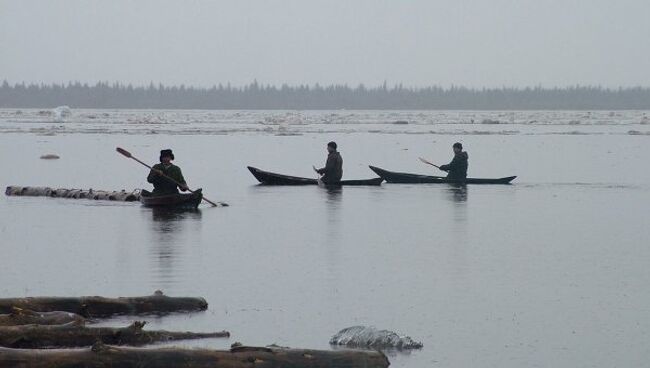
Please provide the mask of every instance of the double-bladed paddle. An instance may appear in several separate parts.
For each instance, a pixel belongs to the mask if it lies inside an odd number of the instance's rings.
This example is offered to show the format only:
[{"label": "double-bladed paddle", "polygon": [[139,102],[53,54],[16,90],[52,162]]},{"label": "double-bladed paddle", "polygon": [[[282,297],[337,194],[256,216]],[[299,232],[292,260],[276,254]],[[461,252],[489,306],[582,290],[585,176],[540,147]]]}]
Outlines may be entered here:
[{"label": "double-bladed paddle", "polygon": [[[155,170],[151,166],[142,161],[135,157],[129,152],[122,148],[118,147],[117,146],[116,151],[128,158],[130,158],[134,160],[152,170]],[[202,199],[211,204],[215,207],[224,207],[229,206],[227,203],[221,202],[216,203],[202,196]],[[184,186],[183,185],[170,177],[156,170],[162,176],[175,183],[180,186]],[[196,192],[186,187],[189,192],[194,193]]]}]

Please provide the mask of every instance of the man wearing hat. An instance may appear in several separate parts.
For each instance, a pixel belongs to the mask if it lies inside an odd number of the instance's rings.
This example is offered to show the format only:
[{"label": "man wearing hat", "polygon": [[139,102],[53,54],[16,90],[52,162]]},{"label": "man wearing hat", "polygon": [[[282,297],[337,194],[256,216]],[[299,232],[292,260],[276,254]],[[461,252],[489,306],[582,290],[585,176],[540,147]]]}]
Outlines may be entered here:
[{"label": "man wearing hat", "polygon": [[[154,185],[153,195],[160,195],[177,194],[179,187],[183,192],[188,189],[186,182],[179,167],[170,162],[175,159],[171,149],[166,149],[160,151],[160,163],[153,166],[151,171],[147,178],[148,182]],[[175,181],[181,184],[180,185],[174,182]],[[167,178],[168,177],[174,180],[174,181]]]},{"label": "man wearing hat", "polygon": [[337,144],[334,142],[329,142],[327,146],[328,154],[326,166],[320,169],[316,170],[321,176],[321,181],[327,184],[340,182],[343,174],[343,160],[340,154],[337,150]]}]

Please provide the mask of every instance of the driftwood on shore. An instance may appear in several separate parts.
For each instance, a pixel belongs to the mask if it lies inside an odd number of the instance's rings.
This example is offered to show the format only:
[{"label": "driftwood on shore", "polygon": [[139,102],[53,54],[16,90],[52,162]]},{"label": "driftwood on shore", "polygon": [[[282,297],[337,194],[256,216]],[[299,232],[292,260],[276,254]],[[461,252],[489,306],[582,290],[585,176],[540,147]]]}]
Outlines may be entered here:
[{"label": "driftwood on shore", "polygon": [[74,313],[58,311],[48,312],[38,312],[14,307],[9,314],[0,314],[0,326],[12,326],[33,324],[42,325],[60,325],[73,322],[82,326],[87,320],[82,316]]},{"label": "driftwood on shore", "polygon": [[241,346],[222,351],[197,349],[167,348],[152,349],[148,348],[123,348],[96,343],[92,348],[57,350],[31,350],[0,348],[0,366],[4,368],[53,368],[74,367],[97,368],[113,367],[128,368],[157,368],[271,368],[275,367],[290,368],[387,368],[389,363],[385,355],[377,351],[347,350],[329,351],[256,347],[245,347]]},{"label": "driftwood on shore", "polygon": [[160,330],[143,330],[145,323],[137,321],[127,327],[120,328],[104,327],[86,327],[72,322],[68,324],[51,326],[37,325],[5,326],[0,327],[0,346],[12,348],[52,348],[83,347],[90,346],[99,341],[106,344],[119,345],[144,345],[159,342],[195,339],[226,337],[230,336],[229,332],[225,331],[205,333],[179,332]]},{"label": "driftwood on shore", "polygon": [[139,201],[140,197],[139,191],[128,192],[124,190],[118,191],[92,190],[94,189],[74,189],[42,187],[22,186],[8,186],[5,191],[6,196],[39,196],[63,198],[84,199],[119,201],[127,201],[125,202]]},{"label": "driftwood on shore", "polygon": [[153,313],[186,312],[207,310],[208,304],[204,298],[196,297],[167,297],[161,291],[156,291],[153,296],[108,298],[97,296],[71,297],[42,297],[8,298],[0,299],[0,313],[11,313],[14,307],[42,312],[63,311],[78,314],[87,318],[98,317],[109,317],[115,315],[133,315]]}]

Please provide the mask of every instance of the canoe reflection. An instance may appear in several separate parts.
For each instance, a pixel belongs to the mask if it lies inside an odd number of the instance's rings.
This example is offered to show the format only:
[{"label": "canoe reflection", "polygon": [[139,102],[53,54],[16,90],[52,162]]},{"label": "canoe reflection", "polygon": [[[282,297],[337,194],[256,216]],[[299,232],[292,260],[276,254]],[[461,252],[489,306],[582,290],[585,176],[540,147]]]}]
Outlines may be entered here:
[{"label": "canoe reflection", "polygon": [[173,226],[180,224],[176,221],[186,220],[184,219],[200,220],[202,215],[200,209],[177,209],[155,208],[151,208],[153,223],[159,223],[164,226],[165,224]]},{"label": "canoe reflection", "polygon": [[454,202],[466,202],[468,198],[468,190],[467,185],[461,184],[449,184],[449,188],[446,190],[449,195],[449,199]]},{"label": "canoe reflection", "polygon": [[159,208],[147,209],[151,212],[150,233],[151,237],[149,255],[153,287],[173,290],[173,286],[181,281],[185,267],[183,264],[186,257],[186,252],[196,232],[200,230],[202,214],[200,209],[182,210],[174,210]]}]

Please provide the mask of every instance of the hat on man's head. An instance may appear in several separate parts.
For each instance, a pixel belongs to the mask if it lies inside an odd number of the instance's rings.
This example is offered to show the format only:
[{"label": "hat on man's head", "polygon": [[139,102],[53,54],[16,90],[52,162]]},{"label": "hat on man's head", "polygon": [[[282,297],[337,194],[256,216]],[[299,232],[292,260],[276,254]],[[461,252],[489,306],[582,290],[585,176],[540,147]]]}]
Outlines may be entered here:
[{"label": "hat on man's head", "polygon": [[165,149],[160,151],[160,161],[162,161],[162,158],[165,157],[170,157],[172,161],[173,159],[174,161],[174,155],[171,149]]}]

